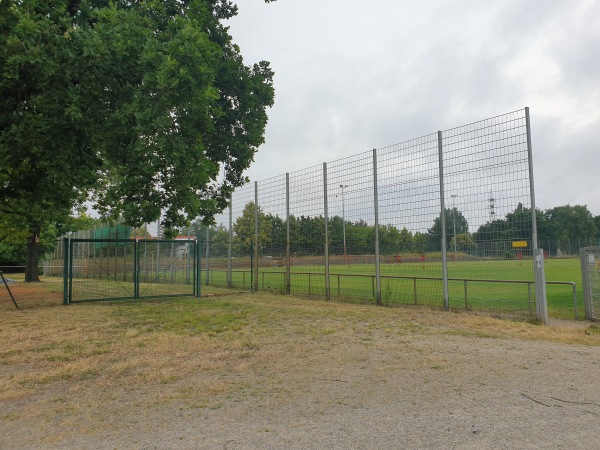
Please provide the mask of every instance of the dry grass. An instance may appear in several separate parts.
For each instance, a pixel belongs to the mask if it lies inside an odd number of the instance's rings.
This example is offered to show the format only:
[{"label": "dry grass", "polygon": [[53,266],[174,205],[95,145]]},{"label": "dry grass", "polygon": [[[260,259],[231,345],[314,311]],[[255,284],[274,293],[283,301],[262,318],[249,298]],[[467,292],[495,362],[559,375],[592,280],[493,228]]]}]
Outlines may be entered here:
[{"label": "dry grass", "polygon": [[[223,401],[235,401],[269,392],[288,394],[291,388],[285,377],[316,377],[314,367],[319,367],[318,377],[323,380],[341,380],[345,375],[340,372],[351,360],[354,365],[368,360],[372,351],[387,352],[398,351],[397,344],[423,336],[442,335],[450,339],[464,337],[517,340],[538,340],[560,344],[600,346],[600,333],[595,325],[556,327],[494,319],[489,317],[404,308],[385,308],[324,302],[261,294],[210,298],[200,300],[189,299],[108,302],[46,307],[57,303],[29,304],[17,312],[6,302],[0,303],[0,403],[5,405],[0,421],[36,420],[48,428],[47,432],[58,439],[66,432],[60,428],[74,416],[85,419],[86,427],[71,429],[70,433],[92,433],[99,427],[108,427],[122,419],[128,409],[144,410],[177,401],[186,408],[219,408]],[[419,371],[420,366],[440,371],[454,363],[450,359],[428,356],[426,351],[411,370]],[[375,369],[385,378],[388,369],[384,366]]]}]

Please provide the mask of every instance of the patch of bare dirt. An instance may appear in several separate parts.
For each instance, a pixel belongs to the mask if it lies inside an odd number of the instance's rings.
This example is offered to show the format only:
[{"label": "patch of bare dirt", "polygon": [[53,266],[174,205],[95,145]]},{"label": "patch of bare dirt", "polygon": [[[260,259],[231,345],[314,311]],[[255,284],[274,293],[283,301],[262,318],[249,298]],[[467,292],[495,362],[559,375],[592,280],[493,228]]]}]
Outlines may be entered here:
[{"label": "patch of bare dirt", "polygon": [[[306,333],[286,324],[273,324],[273,336],[230,348],[208,350],[190,345],[174,348],[167,365],[173,367],[185,363],[186,370],[179,377],[174,370],[154,374],[140,373],[136,384],[124,357],[122,373],[128,384],[122,384],[118,375],[97,375],[75,380],[59,380],[40,389],[34,387],[14,398],[7,396],[0,406],[0,447],[8,449],[37,448],[203,448],[225,449],[286,448],[296,449],[327,448],[491,448],[597,448],[600,425],[600,346],[494,336],[495,331],[472,333],[444,325],[430,326],[403,323],[382,327],[357,320],[350,326],[337,326],[333,320]],[[7,367],[0,364],[0,376],[7,376]]]}]

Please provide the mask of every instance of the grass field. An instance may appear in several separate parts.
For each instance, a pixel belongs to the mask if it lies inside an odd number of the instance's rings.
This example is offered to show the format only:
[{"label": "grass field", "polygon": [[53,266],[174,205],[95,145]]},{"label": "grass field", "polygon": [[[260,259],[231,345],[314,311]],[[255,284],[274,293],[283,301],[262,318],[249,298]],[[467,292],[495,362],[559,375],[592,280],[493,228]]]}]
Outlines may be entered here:
[{"label": "grass field", "polygon": [[[483,282],[474,280],[512,280],[533,282],[532,261],[495,260],[491,261],[464,261],[448,262],[450,309],[467,309],[518,318],[530,318],[535,311],[535,292],[533,284],[522,283],[518,284]],[[430,262],[423,263],[381,264],[382,301],[384,305],[419,305],[437,308],[443,307],[442,267],[441,262]],[[330,266],[330,286],[332,299],[352,303],[373,303],[375,295],[374,265],[354,264]],[[133,298],[134,287],[131,282],[94,279],[75,279],[73,286],[74,300],[106,298]],[[577,287],[577,305],[579,319],[584,318],[584,310],[579,261],[575,259],[554,259],[545,262],[546,281],[575,282]],[[292,266],[291,293],[297,295],[325,296],[324,266]],[[572,287],[568,285],[547,285],[548,308],[550,317],[569,319],[575,318]],[[62,302],[62,278],[50,277],[40,284],[29,285],[18,283],[11,288],[18,302],[34,296],[46,296],[56,302]],[[140,297],[192,295],[194,290],[190,284],[165,282],[161,283],[141,283],[140,288]],[[260,267],[258,281],[259,291],[284,292],[285,282],[284,268],[268,268]],[[206,272],[202,270],[201,289],[203,295],[228,293],[226,270],[211,270],[209,283],[206,287]],[[250,290],[252,275],[249,269],[243,270],[237,269],[233,274],[233,287],[238,290]],[[11,302],[2,286],[0,292],[0,303]],[[15,279],[22,280],[22,275],[10,276]]]},{"label": "grass field", "polygon": [[[533,284],[521,283],[496,283],[476,280],[509,280],[534,282],[532,261],[493,260],[489,261],[466,261],[448,262],[450,308],[486,311],[522,317],[535,309],[535,289]],[[387,305],[414,304],[443,307],[442,267],[440,262],[381,264],[382,302]],[[375,290],[375,270],[373,265],[356,264],[352,265],[336,265],[330,267],[330,286],[332,298],[350,302],[373,302]],[[579,259],[554,259],[545,262],[546,282],[575,282],[578,316],[581,320],[584,315],[583,295]],[[293,294],[325,296],[324,266],[293,266],[290,289]],[[556,318],[575,319],[575,309],[572,286],[547,284],[547,295],[549,315]],[[284,292],[285,275],[283,268],[261,268],[258,277],[258,290]],[[241,288],[249,289],[252,277],[249,269],[233,271],[233,285]],[[226,272],[222,270],[213,270],[209,279],[212,286],[226,286]]]},{"label": "grass field", "polygon": [[[458,443],[471,438],[469,448],[485,448],[500,441],[510,446],[523,446],[523,436],[489,435],[491,425],[513,419],[509,427],[544,433],[571,417],[574,428],[596,427],[600,409],[596,376],[600,329],[595,325],[556,327],[495,319],[491,317],[408,308],[379,308],[257,293],[203,299],[183,298],[114,301],[47,307],[28,303],[20,310],[3,308],[0,318],[0,411],[0,448],[215,448],[286,448],[285,440],[264,441],[300,432],[307,442],[294,448],[312,448],[310,441],[337,431],[325,449],[360,427],[373,439],[373,422],[385,418],[384,431],[393,428],[399,437],[423,433],[423,443],[403,446],[421,448],[451,427]],[[486,423],[485,433],[476,436],[471,426]],[[343,433],[327,426],[333,422],[348,427]],[[412,431],[396,428],[413,419]],[[551,422],[547,412],[556,412],[560,417]],[[387,443],[372,448],[404,447]],[[444,427],[432,428],[441,419]],[[326,428],[314,431],[319,423]],[[537,427],[542,420],[548,427]]]}]

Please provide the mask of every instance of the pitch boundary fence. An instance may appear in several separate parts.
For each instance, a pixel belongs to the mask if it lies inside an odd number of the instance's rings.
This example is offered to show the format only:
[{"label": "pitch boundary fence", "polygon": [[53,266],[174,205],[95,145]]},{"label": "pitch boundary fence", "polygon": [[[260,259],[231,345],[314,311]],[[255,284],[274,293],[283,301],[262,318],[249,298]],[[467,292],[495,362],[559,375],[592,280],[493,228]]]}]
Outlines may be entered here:
[{"label": "pitch boundary fence", "polygon": [[[520,110],[305,169],[245,185],[234,192],[226,211],[215,218],[219,227],[205,230],[205,272],[201,267],[199,242],[194,244],[193,280],[189,279],[190,268],[173,269],[182,250],[175,244],[152,239],[116,241],[110,250],[88,240],[71,240],[77,248],[68,248],[73,261],[64,271],[71,271],[65,286],[65,302],[93,296],[76,292],[71,285],[79,276],[77,270],[88,271],[87,279],[97,276],[89,266],[92,259],[109,274],[121,293],[110,293],[112,297],[136,298],[165,295],[199,295],[201,285],[253,291],[275,289],[284,293],[316,296],[329,299],[348,294],[359,300],[378,304],[411,303],[417,282],[430,304],[448,309],[470,309],[477,298],[483,310],[491,312],[508,311],[507,317],[546,320],[547,316],[543,251],[538,243],[529,109]],[[115,227],[114,237],[132,237],[132,229]],[[93,237],[111,237],[111,230],[102,228]],[[87,264],[76,257],[88,249]],[[169,285],[186,288],[164,290]],[[189,266],[191,259],[181,259]]]},{"label": "pitch boundary fence", "polygon": [[[428,259],[433,254],[439,255],[431,265],[431,297],[445,309],[464,308],[464,294],[457,294],[456,280],[478,280],[480,297],[490,293],[490,288],[482,286],[490,275],[480,268],[480,276],[465,275],[450,261],[466,259],[478,260],[481,266],[500,267],[499,261],[515,261],[510,268],[493,280],[495,305],[489,304],[489,311],[509,309],[518,304],[512,317],[534,319],[545,322],[547,317],[543,250],[538,247],[529,107],[524,109],[328,163],[254,182],[235,191],[226,213],[216,218],[229,234],[227,255],[244,250],[252,253],[252,291],[262,290],[261,280],[269,276],[269,258],[281,261],[284,294],[305,292],[328,299],[334,297],[336,286],[331,284],[336,259],[343,258],[343,265],[354,255],[371,255],[373,263],[358,275],[372,279],[374,294],[357,294],[366,301],[370,297],[380,306],[386,297],[407,299],[414,293],[399,284],[386,293],[381,281],[405,276],[399,266],[393,274],[381,262],[387,258],[416,254]],[[517,294],[507,287],[512,279],[529,288]],[[229,256],[227,272],[223,277],[231,282],[236,276]],[[293,258],[313,259],[308,265],[294,265]],[[298,280],[303,277],[307,286],[298,287]]]}]

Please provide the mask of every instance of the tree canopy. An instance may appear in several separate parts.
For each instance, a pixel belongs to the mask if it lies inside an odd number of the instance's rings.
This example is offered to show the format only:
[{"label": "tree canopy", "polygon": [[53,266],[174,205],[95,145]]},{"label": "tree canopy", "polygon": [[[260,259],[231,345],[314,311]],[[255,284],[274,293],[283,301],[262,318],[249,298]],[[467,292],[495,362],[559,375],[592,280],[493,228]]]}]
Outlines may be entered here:
[{"label": "tree canopy", "polygon": [[35,253],[42,225],[64,221],[74,206],[92,198],[102,214],[137,226],[160,219],[167,233],[201,215],[207,223],[225,207],[233,190],[245,182],[244,174],[263,140],[267,118],[266,109],[274,103],[273,74],[267,61],[245,66],[239,49],[233,42],[223,21],[237,14],[237,7],[227,0],[150,0],[143,2],[96,0],[1,0],[0,9],[0,213],[17,228],[28,230],[30,250]]},{"label": "tree canopy", "polygon": [[[461,211],[455,207],[451,209],[449,208],[445,209],[444,214],[447,242],[450,242],[454,237],[456,235],[469,233],[469,226],[467,221]],[[437,243],[441,242],[442,234],[442,226],[441,213],[434,221],[432,227],[428,230],[428,234],[430,237],[430,241]]]},{"label": "tree canopy", "polygon": [[[530,241],[532,237],[531,209],[520,204],[503,218],[494,219],[480,226],[476,232],[470,233],[468,223],[462,212],[454,208],[446,210],[447,250],[487,256],[515,257],[518,250],[513,251],[511,242],[521,240]],[[538,241],[547,250],[550,246],[555,254],[561,241],[570,239],[582,243],[590,242],[600,237],[600,228],[594,226],[600,216],[594,217],[584,205],[565,205],[544,211],[537,210]],[[433,222],[427,232],[411,232],[407,228],[389,224],[379,225],[380,253],[386,255],[393,255],[401,253],[417,253],[441,250],[441,213]],[[352,222],[335,215],[328,220],[330,254],[338,255],[344,254],[343,233],[345,228],[347,254],[374,254],[375,227],[362,220]],[[323,254],[325,223],[323,216],[289,216],[290,242],[293,254],[312,255]],[[287,224],[285,219],[263,211],[259,206],[259,249],[272,255],[281,255],[285,254]],[[234,228],[234,243],[238,249],[248,249],[254,240],[255,208],[254,201],[245,205],[243,214],[235,220]]]}]

